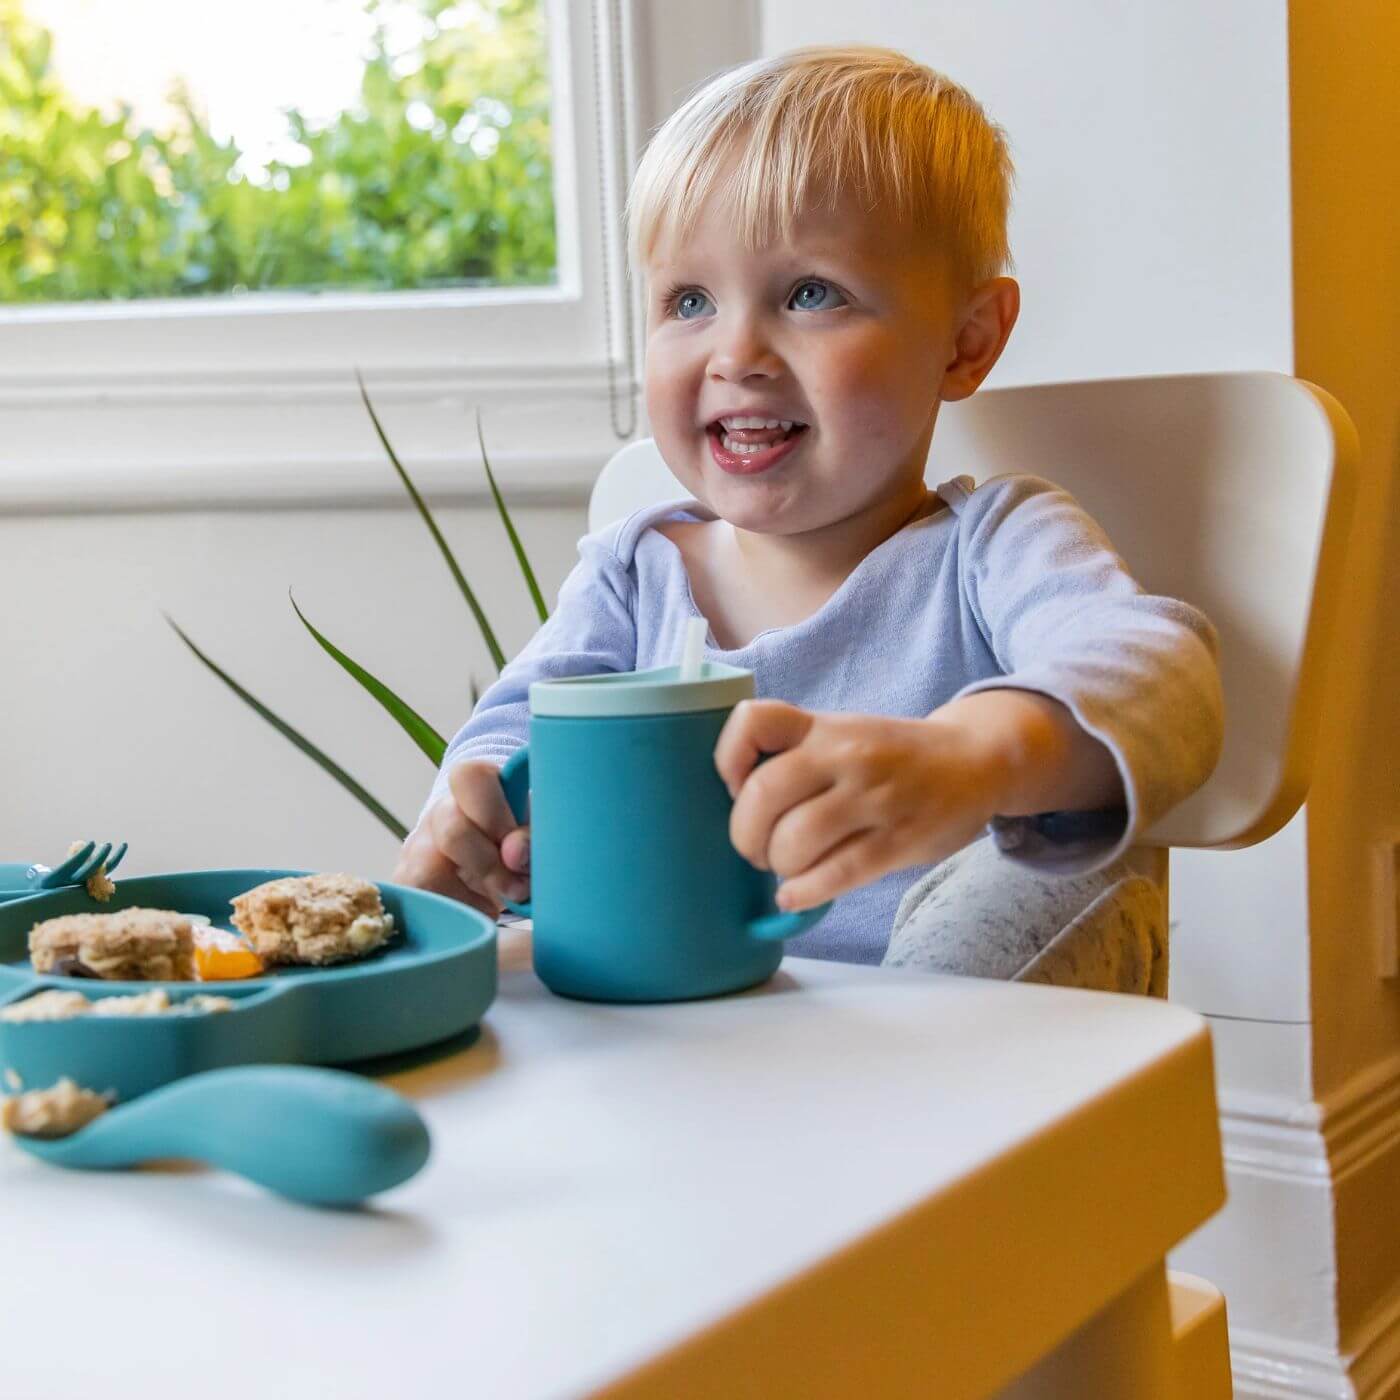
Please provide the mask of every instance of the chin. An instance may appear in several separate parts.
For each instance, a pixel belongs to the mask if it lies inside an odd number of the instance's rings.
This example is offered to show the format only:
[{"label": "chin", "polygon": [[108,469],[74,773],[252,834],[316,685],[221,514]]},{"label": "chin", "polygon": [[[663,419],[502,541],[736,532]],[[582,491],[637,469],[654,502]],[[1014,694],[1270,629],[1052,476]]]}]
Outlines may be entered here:
[{"label": "chin", "polygon": [[795,492],[754,482],[736,483],[725,477],[720,483],[705,483],[706,495],[700,498],[711,510],[735,527],[753,533],[783,535],[800,533],[813,527],[813,522],[806,518],[800,498],[794,499]]}]

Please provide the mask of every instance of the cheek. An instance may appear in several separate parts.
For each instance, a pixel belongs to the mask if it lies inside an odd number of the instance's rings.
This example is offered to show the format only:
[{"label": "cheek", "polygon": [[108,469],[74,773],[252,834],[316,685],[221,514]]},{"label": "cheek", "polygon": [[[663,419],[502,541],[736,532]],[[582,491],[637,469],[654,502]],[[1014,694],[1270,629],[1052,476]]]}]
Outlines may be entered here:
[{"label": "cheek", "polygon": [[898,346],[881,341],[843,348],[843,353],[830,357],[823,375],[823,397],[838,409],[842,430],[869,442],[903,443],[911,426],[922,423],[935,396],[933,385],[922,382],[925,372],[915,356],[904,354]]},{"label": "cheek", "polygon": [[664,344],[647,346],[644,374],[644,393],[649,417],[657,424],[682,420],[688,422],[693,415],[693,404],[687,409],[687,404],[692,396],[684,359]]}]

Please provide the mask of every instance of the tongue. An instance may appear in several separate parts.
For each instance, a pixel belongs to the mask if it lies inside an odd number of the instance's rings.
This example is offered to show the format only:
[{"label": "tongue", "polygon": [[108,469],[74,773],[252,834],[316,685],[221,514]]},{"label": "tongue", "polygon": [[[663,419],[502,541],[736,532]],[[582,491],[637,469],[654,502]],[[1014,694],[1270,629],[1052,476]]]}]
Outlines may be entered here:
[{"label": "tongue", "polygon": [[791,430],[785,431],[780,428],[744,428],[727,430],[726,434],[732,441],[746,445],[772,445],[787,439]]}]

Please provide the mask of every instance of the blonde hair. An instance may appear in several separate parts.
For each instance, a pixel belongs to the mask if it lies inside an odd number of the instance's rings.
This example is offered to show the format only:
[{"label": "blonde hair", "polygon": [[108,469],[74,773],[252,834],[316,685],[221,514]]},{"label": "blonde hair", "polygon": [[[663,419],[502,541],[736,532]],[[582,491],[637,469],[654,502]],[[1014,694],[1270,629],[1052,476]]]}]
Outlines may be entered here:
[{"label": "blonde hair", "polygon": [[[868,46],[809,46],[728,70],[695,92],[656,132],[638,165],[627,203],[628,243],[634,267],[641,267],[663,234],[687,237],[703,203],[718,194],[731,202],[740,245],[752,250],[791,236],[796,218],[823,191],[829,206],[841,192],[856,195],[869,211],[893,212],[947,256],[955,277],[968,288],[1005,270],[1011,264],[1006,229],[1013,170],[1005,134],[961,85],[893,50]],[[715,188],[732,155],[736,166],[723,191]]]}]

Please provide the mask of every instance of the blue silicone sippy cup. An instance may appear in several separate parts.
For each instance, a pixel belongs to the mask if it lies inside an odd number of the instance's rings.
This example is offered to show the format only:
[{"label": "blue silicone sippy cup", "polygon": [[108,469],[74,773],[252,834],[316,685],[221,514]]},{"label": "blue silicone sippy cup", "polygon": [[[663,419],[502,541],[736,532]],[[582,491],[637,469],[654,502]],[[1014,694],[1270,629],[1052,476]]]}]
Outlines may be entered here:
[{"label": "blue silicone sippy cup", "polygon": [[728,829],[732,801],[714,765],[715,744],[733,706],[754,694],[753,672],[707,661],[698,679],[681,681],[678,667],[536,682],[531,685],[529,742],[504,765],[500,780],[517,820],[526,821],[528,792],[531,830],[531,901],[510,908],[534,920],[534,966],[540,979],[555,993],[595,1001],[648,1002],[699,998],[746,988],[768,979],[782,960],[782,940],[806,930],[827,912],[829,905],[794,914],[775,911],[776,879],[750,865],[731,844]]}]

